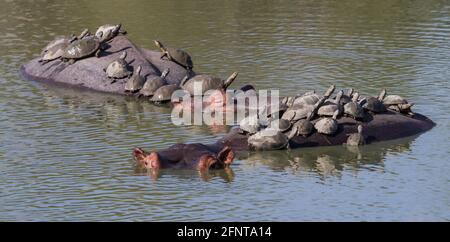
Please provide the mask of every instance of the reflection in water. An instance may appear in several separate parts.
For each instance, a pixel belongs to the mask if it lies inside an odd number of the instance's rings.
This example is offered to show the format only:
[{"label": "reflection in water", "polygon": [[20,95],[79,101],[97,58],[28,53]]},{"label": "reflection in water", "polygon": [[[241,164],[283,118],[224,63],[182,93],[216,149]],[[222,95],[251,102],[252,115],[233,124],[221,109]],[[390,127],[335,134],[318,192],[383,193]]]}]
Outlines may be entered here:
[{"label": "reflection in water", "polygon": [[386,156],[392,154],[399,154],[410,150],[410,146],[416,137],[409,137],[403,139],[378,143],[366,146],[337,146],[314,148],[305,148],[283,151],[277,151],[253,152],[246,155],[241,154],[239,158],[245,161],[249,165],[254,166],[258,164],[262,164],[275,171],[286,171],[292,174],[307,173],[316,173],[324,179],[330,176],[339,176],[342,171],[347,170],[351,170],[356,177],[359,170],[371,170],[380,172],[384,172],[384,161]]},{"label": "reflection in water", "polygon": [[[0,113],[0,191],[0,220],[149,220],[154,221],[195,220],[221,221],[288,220],[449,220],[448,174],[449,107],[448,83],[450,56],[450,6],[448,1],[361,0],[325,1],[236,1],[157,0],[151,1],[64,1],[3,1],[0,10]],[[78,32],[87,27],[92,30],[98,25],[122,22],[132,40],[139,46],[155,49],[152,40],[159,39],[171,46],[183,48],[192,55],[196,72],[225,77],[235,70],[241,74],[230,88],[238,88],[245,84],[252,84],[258,89],[281,89],[280,95],[293,95],[310,89],[325,90],[331,83],[340,88],[353,87],[360,93],[376,93],[383,88],[416,103],[415,110],[428,116],[439,125],[421,136],[370,145],[354,149],[347,147],[328,147],[244,154],[232,164],[233,176],[219,170],[202,178],[194,171],[163,170],[154,183],[147,174],[135,169],[131,157],[131,148],[138,145],[149,150],[164,149],[175,143],[213,142],[227,132],[228,127],[175,126],[170,121],[170,109],[122,97],[54,87],[23,80],[18,74],[20,65],[38,54],[44,45],[59,35]]]}]

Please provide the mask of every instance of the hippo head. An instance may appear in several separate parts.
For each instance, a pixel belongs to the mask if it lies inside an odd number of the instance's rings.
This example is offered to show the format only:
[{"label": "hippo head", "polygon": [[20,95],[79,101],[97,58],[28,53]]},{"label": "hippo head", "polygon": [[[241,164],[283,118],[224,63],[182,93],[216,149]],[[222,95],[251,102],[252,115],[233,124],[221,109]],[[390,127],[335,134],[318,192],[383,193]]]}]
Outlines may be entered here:
[{"label": "hippo head", "polygon": [[202,171],[210,169],[221,169],[229,166],[232,162],[235,155],[231,148],[227,146],[224,147],[217,152],[213,148],[200,144],[179,144],[168,148],[168,149],[157,152],[146,153],[142,148],[135,148],[133,151],[133,155],[138,164],[148,169],[171,168],[193,168]]}]

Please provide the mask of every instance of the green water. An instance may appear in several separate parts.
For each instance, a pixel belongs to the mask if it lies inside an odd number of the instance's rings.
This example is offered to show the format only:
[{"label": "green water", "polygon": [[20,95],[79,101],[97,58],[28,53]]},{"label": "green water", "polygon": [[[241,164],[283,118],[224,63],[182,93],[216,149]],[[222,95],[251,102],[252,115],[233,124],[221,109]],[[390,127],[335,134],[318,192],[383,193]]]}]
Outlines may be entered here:
[{"label": "green water", "polygon": [[[166,1],[0,1],[0,211],[0,220],[55,221],[80,220],[111,221],[244,221],[389,220],[450,220],[449,160],[450,122],[449,73],[450,67],[450,3],[446,1],[360,1]],[[280,89],[282,95],[291,95],[310,89],[323,90],[333,83],[339,88],[353,87],[361,93],[376,95],[383,86],[391,93],[402,95],[415,104],[414,111],[425,114],[438,124],[434,129],[419,136],[375,144],[352,150],[342,147],[332,147],[243,154],[232,164],[232,172],[216,171],[203,178],[194,171],[164,170],[156,181],[134,166],[130,150],[136,146],[152,149],[163,149],[177,142],[214,142],[228,131],[227,127],[174,126],[170,121],[170,109],[115,96],[58,88],[22,79],[18,72],[20,65],[36,56],[44,45],[56,36],[80,31],[87,26],[92,30],[101,24],[121,22],[136,45],[153,49],[152,40],[159,39],[171,46],[183,48],[192,54],[196,71],[224,77],[237,70],[241,74],[232,87],[250,83],[261,89]]]}]

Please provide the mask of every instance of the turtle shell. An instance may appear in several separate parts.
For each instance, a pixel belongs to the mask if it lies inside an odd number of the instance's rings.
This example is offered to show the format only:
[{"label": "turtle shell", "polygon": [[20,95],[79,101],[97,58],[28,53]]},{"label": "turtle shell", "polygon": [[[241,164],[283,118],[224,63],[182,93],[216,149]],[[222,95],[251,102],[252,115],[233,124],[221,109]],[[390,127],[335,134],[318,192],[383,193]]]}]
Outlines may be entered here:
[{"label": "turtle shell", "polygon": [[43,55],[41,60],[46,61],[52,60],[56,59],[60,57],[64,54],[66,49],[69,45],[69,42],[62,42],[60,43],[55,45],[48,49]]},{"label": "turtle shell", "polygon": [[143,87],[140,91],[141,94],[148,97],[151,96],[153,96],[156,91],[157,90],[161,87],[165,85],[167,85],[167,83],[164,78],[162,78],[158,76],[151,79],[148,79],[145,83]]},{"label": "turtle shell", "polygon": [[307,136],[313,132],[314,128],[314,126],[309,120],[305,119],[301,119],[294,123],[293,127],[296,127],[297,129],[297,135]]},{"label": "turtle shell", "polygon": [[64,58],[73,59],[77,59],[85,57],[90,55],[97,51],[97,50],[100,46],[100,43],[97,37],[93,36],[89,36],[79,40],[75,41],[70,44],[66,49],[62,56]]},{"label": "turtle shell", "polygon": [[316,122],[314,126],[316,130],[320,133],[329,135],[333,135],[337,130],[338,128],[338,124],[336,120],[332,118],[330,118],[326,117],[328,118],[323,118]]},{"label": "turtle shell", "polygon": [[190,55],[185,51],[180,49],[172,48],[166,48],[168,54],[170,59],[175,62],[184,67],[184,68],[191,69],[193,68],[193,63]]},{"label": "turtle shell", "polygon": [[203,95],[206,91],[210,90],[219,89],[223,87],[224,83],[224,81],[219,78],[209,76],[209,75],[200,74],[195,76],[187,81],[182,87],[183,89],[187,91],[192,95],[194,95],[194,86],[199,85],[197,86],[201,86],[202,90],[201,95]]},{"label": "turtle shell", "polygon": [[317,112],[318,115],[323,116],[333,116],[334,112],[340,108],[340,106],[335,104],[328,104],[330,105],[325,105],[320,107]]},{"label": "turtle shell", "polygon": [[258,115],[250,115],[241,120],[239,124],[241,130],[247,133],[252,134],[256,133],[257,132],[261,129],[262,126],[259,120]]},{"label": "turtle shell", "polygon": [[283,133],[277,130],[269,129],[264,129],[252,135],[248,138],[248,143],[250,148],[256,150],[272,150],[281,149],[285,148],[288,144],[289,142],[289,138]]},{"label": "turtle shell", "polygon": [[177,85],[174,84],[170,85],[165,85],[159,88],[155,91],[151,101],[156,102],[165,102],[170,101],[173,93],[174,92],[181,88]]},{"label": "turtle shell", "polygon": [[290,129],[292,125],[290,121],[285,119],[275,119],[277,120],[272,120],[269,125],[268,128],[279,131],[284,132]]},{"label": "turtle shell", "polygon": [[364,109],[358,103],[354,102],[350,102],[344,105],[344,113],[356,119],[359,118],[364,118]]},{"label": "turtle shell", "polygon": [[106,69],[107,76],[113,78],[125,78],[125,77],[130,75],[131,73],[132,72],[128,70],[126,61],[122,59],[118,59],[110,63]]},{"label": "turtle shell", "polygon": [[70,43],[71,38],[66,37],[64,36],[60,36],[62,37],[58,37],[49,43],[48,42],[47,46],[42,49],[42,51],[41,55],[44,56],[46,52],[54,48],[52,47],[58,46],[62,44],[66,44],[66,48]]},{"label": "turtle shell", "polygon": [[95,34],[95,36],[97,36],[101,42],[107,41],[111,39],[116,36],[120,28],[120,25],[116,25],[106,24],[107,25],[103,25],[98,28]]},{"label": "turtle shell", "polygon": [[398,95],[387,95],[383,100],[384,105],[393,105],[404,104],[408,103],[407,100],[402,97]]},{"label": "turtle shell", "polygon": [[125,91],[131,92],[134,93],[138,91],[143,87],[145,80],[145,78],[139,74],[134,73],[132,77],[129,78],[125,85]]},{"label": "turtle shell", "polygon": [[306,95],[296,98],[293,104],[293,106],[298,105],[313,105],[319,101],[320,97],[316,94],[309,94],[311,95]]},{"label": "turtle shell", "polygon": [[282,118],[283,119],[290,120],[288,121],[294,122],[301,119],[305,119],[308,115],[314,108],[314,106],[310,106],[310,105],[299,109],[295,109],[291,108],[287,110],[287,111],[283,113]]},{"label": "turtle shell", "polygon": [[381,113],[386,111],[386,108],[382,102],[377,98],[373,97],[368,97],[363,105],[363,109],[364,108],[375,113]]}]

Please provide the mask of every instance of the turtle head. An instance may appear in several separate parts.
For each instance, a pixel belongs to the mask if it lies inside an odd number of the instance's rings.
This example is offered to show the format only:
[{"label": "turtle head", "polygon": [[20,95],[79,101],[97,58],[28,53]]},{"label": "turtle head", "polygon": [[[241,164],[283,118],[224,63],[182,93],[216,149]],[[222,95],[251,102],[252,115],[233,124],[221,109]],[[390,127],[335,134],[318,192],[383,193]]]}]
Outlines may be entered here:
[{"label": "turtle head", "polygon": [[89,34],[89,30],[87,28],[83,30],[78,37],[78,39],[82,39],[83,38],[87,35]]},{"label": "turtle head", "polygon": [[357,129],[359,134],[362,134],[363,129],[362,125],[358,125]]},{"label": "turtle head", "polygon": [[166,50],[164,46],[160,41],[156,40],[154,40],[154,44],[160,49],[161,49],[162,52],[165,52]]},{"label": "turtle head", "polygon": [[140,75],[142,68],[140,65],[136,68],[135,73],[136,75]]},{"label": "turtle head", "polygon": [[383,89],[380,93],[378,97],[378,100],[382,101],[386,95],[386,89]]},{"label": "turtle head", "polygon": [[127,52],[126,51],[122,52],[122,53],[119,58],[123,60],[125,60],[126,56],[127,56]]},{"label": "turtle head", "polygon": [[161,75],[162,80],[163,79],[166,78],[170,71],[170,69],[168,68],[166,68]]},{"label": "turtle head", "polygon": [[225,80],[223,87],[224,90],[226,90],[236,78],[238,76],[238,72],[235,72],[231,74],[227,79],[228,80]]},{"label": "turtle head", "polygon": [[358,102],[359,96],[359,92],[358,94],[357,92],[353,94],[352,98],[352,102],[356,102],[354,103]]},{"label": "turtle head", "polygon": [[157,169],[161,167],[161,162],[160,157],[157,152],[146,153],[143,149],[139,148],[135,148],[133,151],[133,156],[139,165],[143,166],[148,169]]},{"label": "turtle head", "polygon": [[340,99],[341,99],[344,94],[343,90],[341,90],[337,93],[336,98],[336,104],[339,104]]},{"label": "turtle head", "polygon": [[338,108],[333,114],[333,117],[331,117],[335,120],[336,120],[340,112]]},{"label": "turtle head", "polygon": [[327,90],[324,95],[326,98],[330,97],[332,93],[333,93],[335,89],[335,85],[331,85]]},{"label": "turtle head", "polygon": [[180,83],[180,86],[184,86],[189,79],[189,75],[185,75],[185,76]]}]

